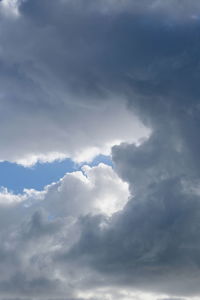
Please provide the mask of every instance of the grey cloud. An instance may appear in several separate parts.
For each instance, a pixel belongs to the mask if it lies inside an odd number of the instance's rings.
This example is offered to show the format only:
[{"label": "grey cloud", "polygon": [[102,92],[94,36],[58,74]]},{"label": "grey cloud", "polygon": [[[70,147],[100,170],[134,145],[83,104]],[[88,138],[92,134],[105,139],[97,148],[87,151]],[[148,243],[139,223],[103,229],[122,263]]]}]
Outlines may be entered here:
[{"label": "grey cloud", "polygon": [[[200,124],[199,117],[199,34],[200,24],[198,18],[199,4],[195,1],[187,2],[182,0],[180,12],[180,1],[139,1],[125,1],[124,7],[118,2],[110,1],[108,6],[97,1],[77,2],[76,6],[70,1],[29,1],[22,2],[19,9],[21,15],[20,19],[2,19],[1,35],[3,46],[0,53],[2,86],[2,119],[8,131],[1,130],[5,140],[9,131],[13,134],[13,125],[8,125],[8,118],[14,118],[14,126],[19,116],[22,121],[17,129],[27,138],[28,134],[25,127],[31,114],[37,119],[39,126],[30,131],[32,140],[17,144],[19,136],[14,130],[17,145],[24,144],[23,151],[28,154],[31,148],[38,152],[39,129],[46,138],[40,151],[64,151],[66,145],[61,142],[64,136],[67,141],[68,136],[62,128],[68,128],[71,123],[64,123],[67,115],[71,121],[75,115],[78,125],[69,130],[69,140],[72,133],[84,141],[80,145],[88,145],[95,135],[104,135],[115,119],[120,129],[126,116],[114,118],[121,115],[120,98],[126,99],[129,111],[137,114],[146,125],[151,127],[153,132],[150,138],[140,146],[124,143],[113,148],[112,155],[116,172],[129,184],[132,197],[122,212],[118,212],[109,219],[101,215],[87,215],[88,211],[86,206],[78,207],[84,214],[76,223],[76,230],[71,235],[78,232],[76,243],[71,245],[70,238],[63,234],[68,228],[68,220],[64,219],[63,223],[51,222],[38,213],[29,215],[28,228],[25,232],[18,229],[21,240],[16,244],[20,254],[24,245],[28,254],[28,262],[22,259],[18,272],[23,275],[24,268],[33,272],[29,279],[19,276],[19,283],[15,277],[9,277],[13,286],[18,286],[23,295],[23,279],[32,294],[40,278],[47,297],[54,286],[54,279],[64,276],[65,280],[77,288],[111,287],[131,288],[184,296],[200,293],[199,286],[200,247],[199,224],[200,211],[199,196],[199,142],[198,129]],[[93,117],[84,130],[96,124],[89,140],[83,135],[79,135],[79,129],[90,113]],[[108,121],[112,112],[114,116],[111,123],[102,118],[109,105]],[[42,248],[33,253],[32,245],[38,243]],[[43,277],[37,274],[44,259]],[[50,204],[43,208],[51,211],[54,204],[50,198]],[[113,132],[117,131],[114,125],[106,141],[113,137]],[[10,288],[10,283],[3,280],[2,287]],[[103,111],[97,123],[94,121],[103,107]],[[57,212],[62,210],[63,202],[61,198]],[[52,136],[58,136],[56,143],[51,143]],[[45,242],[49,250],[41,245],[41,237]],[[31,117],[31,129],[37,123]],[[126,122],[123,132],[130,131]],[[76,212],[76,208],[69,205],[68,209]],[[33,255],[35,259],[31,265],[29,260]],[[43,293],[40,283],[38,294]],[[99,131],[104,125],[107,130]],[[9,34],[16,39],[8,39]],[[50,247],[60,245],[60,249]],[[51,269],[58,271],[57,276]]]},{"label": "grey cloud", "polygon": [[88,264],[108,278],[109,281],[117,285],[126,285],[138,288],[168,293],[185,295],[188,294],[199,293],[199,206],[199,197],[190,197],[180,194],[179,186],[171,180],[170,182],[165,182],[161,184],[157,188],[153,187],[148,189],[145,199],[135,199],[131,202],[120,216],[114,218],[106,231],[102,233],[98,222],[90,218],[87,222],[81,223],[82,232],[82,236],[78,244],[72,248],[71,254],[66,257],[70,259],[80,260],[80,264]]},{"label": "grey cloud", "polygon": [[34,212],[29,221],[24,223],[22,226],[23,234],[23,238],[26,239],[33,241],[36,238],[40,238],[46,236],[46,235],[49,236],[53,235],[60,229],[61,225],[59,222],[48,222],[48,215],[44,215],[46,214],[42,212],[44,211],[38,211]]},{"label": "grey cloud", "polygon": [[[56,76],[64,80],[75,93],[104,95],[105,91],[109,91],[128,97],[134,108],[141,109],[143,113],[149,111],[159,123],[168,121],[168,115],[178,116],[182,113],[181,117],[187,118],[187,115],[183,116],[183,112],[196,107],[198,102],[199,88],[198,80],[199,68],[199,22],[190,20],[184,21],[170,21],[168,15],[163,16],[151,11],[144,11],[137,15],[133,10],[112,12],[105,14],[98,10],[91,12],[87,5],[84,12],[80,9],[76,9],[70,1],[65,2],[67,9],[59,14],[59,23],[52,12],[61,10],[60,5],[51,4],[47,11],[41,3],[28,1],[20,8],[25,17],[32,16],[33,12],[40,18],[41,25],[34,16],[31,23],[43,29],[50,24],[59,33],[58,38],[70,48],[68,57],[65,52],[56,57],[55,47],[49,47],[48,55],[41,49],[40,54],[43,58],[43,64],[48,65]],[[180,107],[173,105],[173,101],[181,103]],[[141,1],[141,6],[146,7],[146,2]],[[58,63],[62,55],[62,66]],[[163,115],[163,109],[169,113]],[[44,14],[40,17],[39,12]],[[60,30],[64,27],[65,31]]]},{"label": "grey cloud", "polygon": [[[184,296],[189,295],[199,294],[199,263],[200,259],[199,252],[199,216],[200,212],[199,199],[199,178],[198,157],[193,157],[193,150],[181,130],[176,126],[174,131],[169,130],[168,124],[161,125],[156,121],[155,131],[151,138],[139,146],[123,144],[113,148],[113,158],[116,170],[124,180],[129,183],[131,192],[134,196],[121,213],[114,215],[108,226],[103,233],[99,222],[95,219],[88,217],[81,223],[82,233],[80,240],[72,249],[65,259],[79,259],[81,264],[88,264],[105,276],[113,283],[117,285],[126,285],[138,288]],[[169,113],[163,109],[164,116]],[[154,119],[154,115],[149,114]],[[177,105],[176,101],[173,105]]]},{"label": "grey cloud", "polygon": [[[160,299],[161,300],[185,300],[182,298],[166,298],[164,299]],[[159,300],[159,299],[158,299],[158,300]]]},{"label": "grey cloud", "polygon": [[[41,30],[50,29],[49,35],[54,28],[56,35],[54,43],[59,45],[59,40],[69,49],[67,54],[58,48],[62,57],[62,65],[60,65],[61,57],[56,55],[55,46],[49,47],[48,56],[41,48],[39,59],[43,59],[43,63],[48,65],[61,80],[66,82],[73,87],[73,83],[69,78],[73,78],[75,90],[83,88],[87,94],[90,92],[102,92],[107,89],[116,91],[120,90],[123,92],[127,85],[132,87],[132,90],[137,87],[142,87],[142,93],[151,91],[158,93],[163,90],[166,94],[169,86],[171,88],[168,93],[172,93],[174,88],[184,81],[190,78],[189,84],[192,84],[195,73],[198,69],[195,62],[198,60],[198,51],[196,50],[198,45],[198,22],[176,22],[168,23],[168,16],[164,17],[152,12],[136,14],[134,10],[115,12],[104,14],[99,10],[91,11],[91,1],[84,3],[85,10],[81,9],[83,4],[80,0],[78,5],[74,6],[72,1],[66,1],[59,5],[55,3],[44,2],[42,4],[38,1],[26,1],[21,7],[21,11],[25,18],[31,18],[34,29],[39,27]],[[140,1],[141,5],[145,8],[148,2]],[[45,40],[49,40],[47,30]],[[181,85],[182,89],[186,89],[187,86]],[[132,3],[138,3],[138,1],[132,1]],[[98,6],[102,5],[97,1]],[[172,80],[176,77],[176,81]]]},{"label": "grey cloud", "polygon": [[[18,17],[2,17],[1,22],[0,80],[1,118],[1,135],[2,145],[0,155],[0,159],[5,160],[20,161],[20,159],[28,160],[35,156],[41,157],[52,153],[59,158],[58,154],[68,156],[77,157],[81,152],[90,150],[98,152],[105,152],[105,148],[117,140],[136,140],[145,134],[145,130],[137,120],[133,119],[126,107],[126,100],[121,96],[117,97],[103,87],[101,95],[97,91],[93,93],[87,93],[94,84],[86,74],[91,72],[91,80],[95,77],[92,70],[86,70],[86,63],[89,67],[91,54],[97,52],[96,43],[91,53],[88,43],[91,37],[89,32],[88,42],[83,39],[83,46],[81,40],[82,32],[81,28],[84,24],[85,35],[90,26],[84,16],[83,20],[80,13],[76,18],[69,12],[69,21],[64,13],[60,15],[61,11],[66,11],[63,3],[49,7],[45,1],[40,11],[44,13],[49,23],[45,25],[40,23],[45,21],[45,17],[36,11],[36,17],[32,8],[32,17],[24,13]],[[127,130],[130,126],[135,134],[131,135]],[[117,101],[118,105],[113,108],[113,98]],[[87,88],[83,82],[84,77],[87,77]],[[28,1],[25,5],[32,5]],[[124,123],[123,127],[118,125]],[[82,49],[80,53],[78,49]]]},{"label": "grey cloud", "polygon": [[[44,191],[40,192],[32,190],[26,191],[25,195],[15,195],[7,193],[4,200],[1,194],[0,210],[2,214],[0,236],[1,241],[0,250],[0,263],[1,267],[0,282],[0,298],[5,297],[12,297],[40,299],[56,298],[77,299],[86,299],[83,297],[79,297],[78,292],[84,292],[86,287],[93,287],[93,278],[95,272],[81,266],[74,268],[74,264],[69,263],[66,267],[58,258],[61,252],[65,253],[74,243],[78,241],[81,231],[81,227],[78,220],[86,215],[99,215],[99,218],[106,221],[108,218],[107,214],[100,217],[102,207],[98,207],[99,203],[101,204],[106,200],[113,207],[113,202],[120,201],[121,210],[128,199],[128,191],[127,187],[120,179],[111,167],[102,164],[92,168],[84,166],[84,174],[80,172],[68,174],[58,182],[47,186]],[[13,202],[7,203],[10,196]],[[86,274],[87,281],[85,280],[83,274]],[[118,204],[116,210],[120,209]]]},{"label": "grey cloud", "polygon": [[[17,19],[3,19],[1,30],[2,49],[1,53],[2,83],[2,101],[6,118],[2,117],[2,139],[7,141],[10,146],[2,149],[2,158],[16,160],[28,154],[37,154],[55,151],[72,155],[79,147],[95,146],[99,147],[112,139],[127,139],[127,128],[131,127],[134,132],[134,126],[127,122],[127,113],[122,113],[121,99],[128,98],[136,110],[142,102],[142,112],[146,109],[152,109],[152,114],[156,114],[158,119],[163,106],[164,96],[168,104],[164,105],[164,109],[169,109],[169,105],[176,94],[177,101],[190,97],[190,102],[196,101],[199,93],[198,77],[199,43],[198,34],[199,22],[192,20],[171,20],[168,14],[160,15],[157,10],[146,10],[147,2],[132,2],[134,7],[139,5],[144,9],[137,13],[134,9],[114,9],[116,2],[110,2],[111,6],[110,10],[106,13],[99,8],[100,4],[94,1],[94,9],[90,1],[83,5],[81,1],[75,6],[72,1],[47,2],[31,1],[24,1],[20,7],[21,17]],[[14,156],[11,150],[15,143],[17,150]],[[114,129],[119,123],[124,125],[116,131]],[[97,142],[93,128],[97,131],[99,138]],[[71,137],[74,133],[77,137],[76,142]],[[115,119],[108,119],[112,114],[112,108]],[[148,103],[153,101],[155,110]],[[105,131],[101,126],[101,122],[105,123]],[[84,134],[89,128],[90,136]],[[16,36],[12,41],[7,36]],[[108,108],[108,100],[111,96],[110,104]],[[190,6],[195,8],[195,1]],[[128,1],[124,7],[128,8]],[[18,127],[11,125],[18,123]],[[52,144],[52,135],[55,140]],[[133,135],[138,135],[136,130]],[[105,111],[109,112],[107,117]],[[10,118],[13,122],[9,123]]]},{"label": "grey cloud", "polygon": [[[22,1],[19,8],[21,16],[17,18],[4,17],[1,21],[1,51],[0,55],[1,101],[2,105],[1,122],[1,131],[2,145],[0,154],[2,159],[13,160],[18,160],[34,154],[37,156],[51,152],[59,152],[66,155],[76,156],[79,148],[83,150],[92,147],[100,148],[112,140],[120,140],[129,141],[145,135],[144,130],[134,127],[135,120],[131,121],[125,108],[125,104],[127,97],[135,110],[141,107],[143,112],[149,108],[159,121],[163,107],[173,113],[169,106],[175,96],[178,102],[184,101],[187,110],[187,101],[181,99],[190,97],[190,102],[195,104],[199,93],[198,75],[199,47],[199,21],[171,19],[169,14],[161,14],[159,10],[148,10],[149,6],[146,1],[132,1],[132,8],[126,9],[131,5],[128,0],[123,7],[117,1],[111,1],[106,13],[99,1],[78,2],[75,6],[72,1],[35,1]],[[174,11],[180,5],[176,1],[173,6]],[[195,1],[189,6],[197,10]],[[153,101],[155,109],[148,103]],[[135,7],[141,6],[139,12]],[[172,7],[172,1],[167,4]],[[76,139],[72,138],[75,134]]]}]

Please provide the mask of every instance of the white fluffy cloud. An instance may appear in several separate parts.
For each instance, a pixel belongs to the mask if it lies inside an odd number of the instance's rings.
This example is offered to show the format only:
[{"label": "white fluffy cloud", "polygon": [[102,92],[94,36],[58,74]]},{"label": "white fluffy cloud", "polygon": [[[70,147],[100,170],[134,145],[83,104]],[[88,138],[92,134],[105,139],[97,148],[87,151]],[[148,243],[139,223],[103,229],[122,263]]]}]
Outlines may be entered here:
[{"label": "white fluffy cloud", "polygon": [[41,206],[45,208],[54,217],[61,217],[66,216],[77,217],[81,215],[92,214],[104,214],[108,216],[123,209],[129,198],[128,184],[122,181],[113,170],[111,167],[103,164],[100,164],[96,167],[83,166],[81,171],[68,174],[57,183],[47,186],[45,190],[45,196],[44,201],[41,202]]}]

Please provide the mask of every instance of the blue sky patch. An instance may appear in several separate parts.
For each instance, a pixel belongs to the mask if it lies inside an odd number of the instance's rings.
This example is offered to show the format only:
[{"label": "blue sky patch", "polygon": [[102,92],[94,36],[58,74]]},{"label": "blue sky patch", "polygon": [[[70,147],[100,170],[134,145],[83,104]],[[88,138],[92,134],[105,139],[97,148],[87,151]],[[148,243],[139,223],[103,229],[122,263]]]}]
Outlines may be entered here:
[{"label": "blue sky patch", "polygon": [[[20,165],[13,163],[8,162],[4,162],[0,163],[0,186],[4,186],[15,193],[21,193],[25,187],[28,189],[33,188],[39,190],[43,190],[44,186],[53,182],[57,181],[61,178],[67,173],[69,173],[80,170],[82,165],[86,163],[78,164],[70,159],[67,159],[62,161],[56,161],[52,163],[38,163],[34,166],[30,168],[26,168]],[[88,165],[93,166],[97,165],[102,162],[108,165],[112,166],[112,162],[110,156],[98,155],[91,163],[87,163]]]}]

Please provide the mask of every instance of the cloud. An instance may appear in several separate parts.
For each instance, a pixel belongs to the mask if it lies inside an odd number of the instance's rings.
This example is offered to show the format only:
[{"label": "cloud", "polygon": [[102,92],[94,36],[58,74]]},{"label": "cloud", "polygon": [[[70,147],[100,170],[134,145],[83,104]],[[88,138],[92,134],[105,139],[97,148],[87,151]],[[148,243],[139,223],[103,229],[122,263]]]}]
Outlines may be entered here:
[{"label": "cloud", "polygon": [[67,299],[78,298],[75,283],[80,280],[73,275],[73,267],[69,263],[68,271],[63,271],[57,258],[59,251],[65,251],[71,247],[79,238],[81,230],[78,219],[90,214],[103,222],[101,223],[102,231],[111,215],[123,209],[128,200],[129,195],[128,186],[115,173],[112,168],[101,163],[99,166],[94,167],[84,166],[82,171],[67,174],[59,182],[53,183],[45,188],[44,191],[27,190],[21,195],[10,194],[6,189],[2,190],[0,207],[1,217],[0,221],[1,225],[0,235],[1,239],[0,256],[1,268],[2,272],[0,276],[0,291],[1,297],[9,298],[16,297],[41,297],[47,299],[51,296],[55,298],[69,297]]},{"label": "cloud", "polygon": [[[126,100],[123,95],[117,95],[104,86],[100,87],[101,83],[95,77],[93,73],[96,69],[95,62],[90,60],[100,46],[95,37],[94,46],[88,46],[87,36],[84,39],[90,19],[89,15],[84,21],[79,12],[73,12],[73,5],[69,3],[69,9],[72,10],[72,15],[67,17],[67,10],[68,4],[61,1],[57,4],[50,4],[44,1],[42,6],[40,2],[24,1],[20,6],[18,17],[13,17],[6,15],[1,18],[1,40],[0,59],[1,73],[0,71],[1,89],[0,97],[1,103],[1,144],[0,159],[14,161],[24,165],[34,164],[38,160],[43,162],[70,157],[78,161],[90,160],[100,153],[109,154],[112,145],[118,144],[122,141],[136,142],[142,137],[146,136],[150,133],[141,122],[129,112],[126,106]],[[13,6],[12,1],[4,2],[0,5],[10,11]],[[93,39],[89,29],[89,40]],[[83,78],[87,78],[85,84]],[[28,11],[30,6],[32,12]],[[61,11],[66,12],[60,15]],[[69,23],[66,23],[66,16]]]},{"label": "cloud", "polygon": [[113,216],[102,233],[101,224],[102,220],[94,216],[87,216],[80,220],[81,234],[79,241],[75,243],[69,251],[60,254],[59,259],[63,265],[74,262],[76,266],[89,267],[97,272],[98,284],[106,284],[101,282],[102,278],[110,285],[132,288],[158,293],[192,297],[199,294],[199,235],[199,218],[200,214],[199,197],[200,182],[196,174],[198,167],[191,164],[191,154],[186,147],[181,147],[176,138],[181,136],[172,136],[162,132],[154,132],[149,140],[139,146],[124,144],[113,148],[113,158],[117,172],[128,184],[133,197],[121,212]]},{"label": "cloud", "polygon": [[[159,117],[163,108],[170,111],[170,104],[176,96],[177,103],[189,98],[191,103],[199,96],[198,74],[198,36],[199,22],[189,18],[187,22],[181,18],[171,18],[172,10],[176,13],[180,7],[179,2],[168,1],[166,5],[159,1],[130,1],[125,1],[124,6],[118,1],[109,1],[109,9],[107,13],[103,9],[104,5],[97,1],[84,3],[84,10],[82,0],[75,7],[71,1],[60,1],[50,4],[46,1],[23,1],[19,7],[19,18],[14,18],[3,17],[1,23],[1,34],[2,46],[0,58],[1,64],[1,101],[2,105],[1,126],[1,134],[2,144],[0,156],[2,160],[16,161],[25,165],[33,164],[38,160],[45,161],[70,156],[77,160],[89,159],[100,152],[107,153],[112,145],[122,142],[136,142],[141,138],[150,134],[136,117],[134,118],[126,106],[127,98],[133,107],[135,112],[142,107],[143,118],[148,118],[144,111],[149,109]],[[189,4],[189,10],[186,2],[181,3],[188,15],[191,9],[198,13],[198,4],[194,1]],[[159,6],[165,11],[164,17],[160,11]],[[15,39],[7,38],[15,35]],[[148,104],[153,101],[154,105]],[[148,123],[148,127],[153,125]]]},{"label": "cloud", "polygon": [[0,50],[1,114],[1,143],[0,158],[28,165],[40,160],[46,161],[69,156],[79,161],[90,158],[100,152],[107,153],[112,146],[113,170],[103,165],[94,168],[84,167],[82,171],[67,175],[57,183],[53,183],[40,192],[26,190],[23,195],[12,195],[6,189],[1,192],[1,258],[3,271],[0,277],[0,291],[2,296],[17,297],[88,299],[162,299],[199,296],[199,267],[200,263],[199,248],[200,187],[199,176],[199,93],[199,3],[195,1],[100,1],[64,1],[29,0],[17,3],[18,16],[7,13],[14,10],[8,6],[1,13],[0,30],[1,46]]},{"label": "cloud", "polygon": [[[1,160],[15,161],[24,165],[31,165],[39,160],[44,162],[64,158],[69,156],[78,161],[88,160],[100,153],[108,154],[112,145],[122,142],[136,142],[141,138],[149,135],[149,131],[137,118],[132,116],[126,107],[127,98],[138,98],[140,102],[145,102],[139,98],[152,95],[159,97],[167,93],[177,93],[174,84],[181,86],[182,91],[186,97],[189,84],[191,93],[198,95],[197,78],[194,73],[197,68],[198,52],[194,52],[194,44],[198,45],[198,22],[171,21],[172,8],[176,13],[180,7],[179,2],[168,1],[164,4],[159,1],[125,1],[123,5],[120,1],[110,1],[106,2],[90,1],[84,2],[84,10],[82,0],[75,7],[72,1],[59,1],[55,3],[32,1],[2,1],[1,7],[11,12],[19,2],[18,17],[14,18],[7,15],[1,18],[1,49],[0,54],[1,74],[1,139],[2,143],[0,155]],[[197,13],[198,5],[194,0],[189,6],[185,1],[181,5],[188,14],[191,9]],[[160,12],[160,8],[165,11],[165,19]],[[159,103],[154,105],[159,109]],[[14,35],[14,39],[8,38]]]}]

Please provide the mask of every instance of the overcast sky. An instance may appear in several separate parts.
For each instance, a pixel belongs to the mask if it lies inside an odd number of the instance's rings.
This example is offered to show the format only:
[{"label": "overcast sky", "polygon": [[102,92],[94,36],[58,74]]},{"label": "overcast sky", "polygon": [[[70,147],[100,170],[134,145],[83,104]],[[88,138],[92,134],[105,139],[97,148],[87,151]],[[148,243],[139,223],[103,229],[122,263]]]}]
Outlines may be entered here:
[{"label": "overcast sky", "polygon": [[0,300],[200,300],[200,73],[200,2],[195,0],[0,0]]}]

